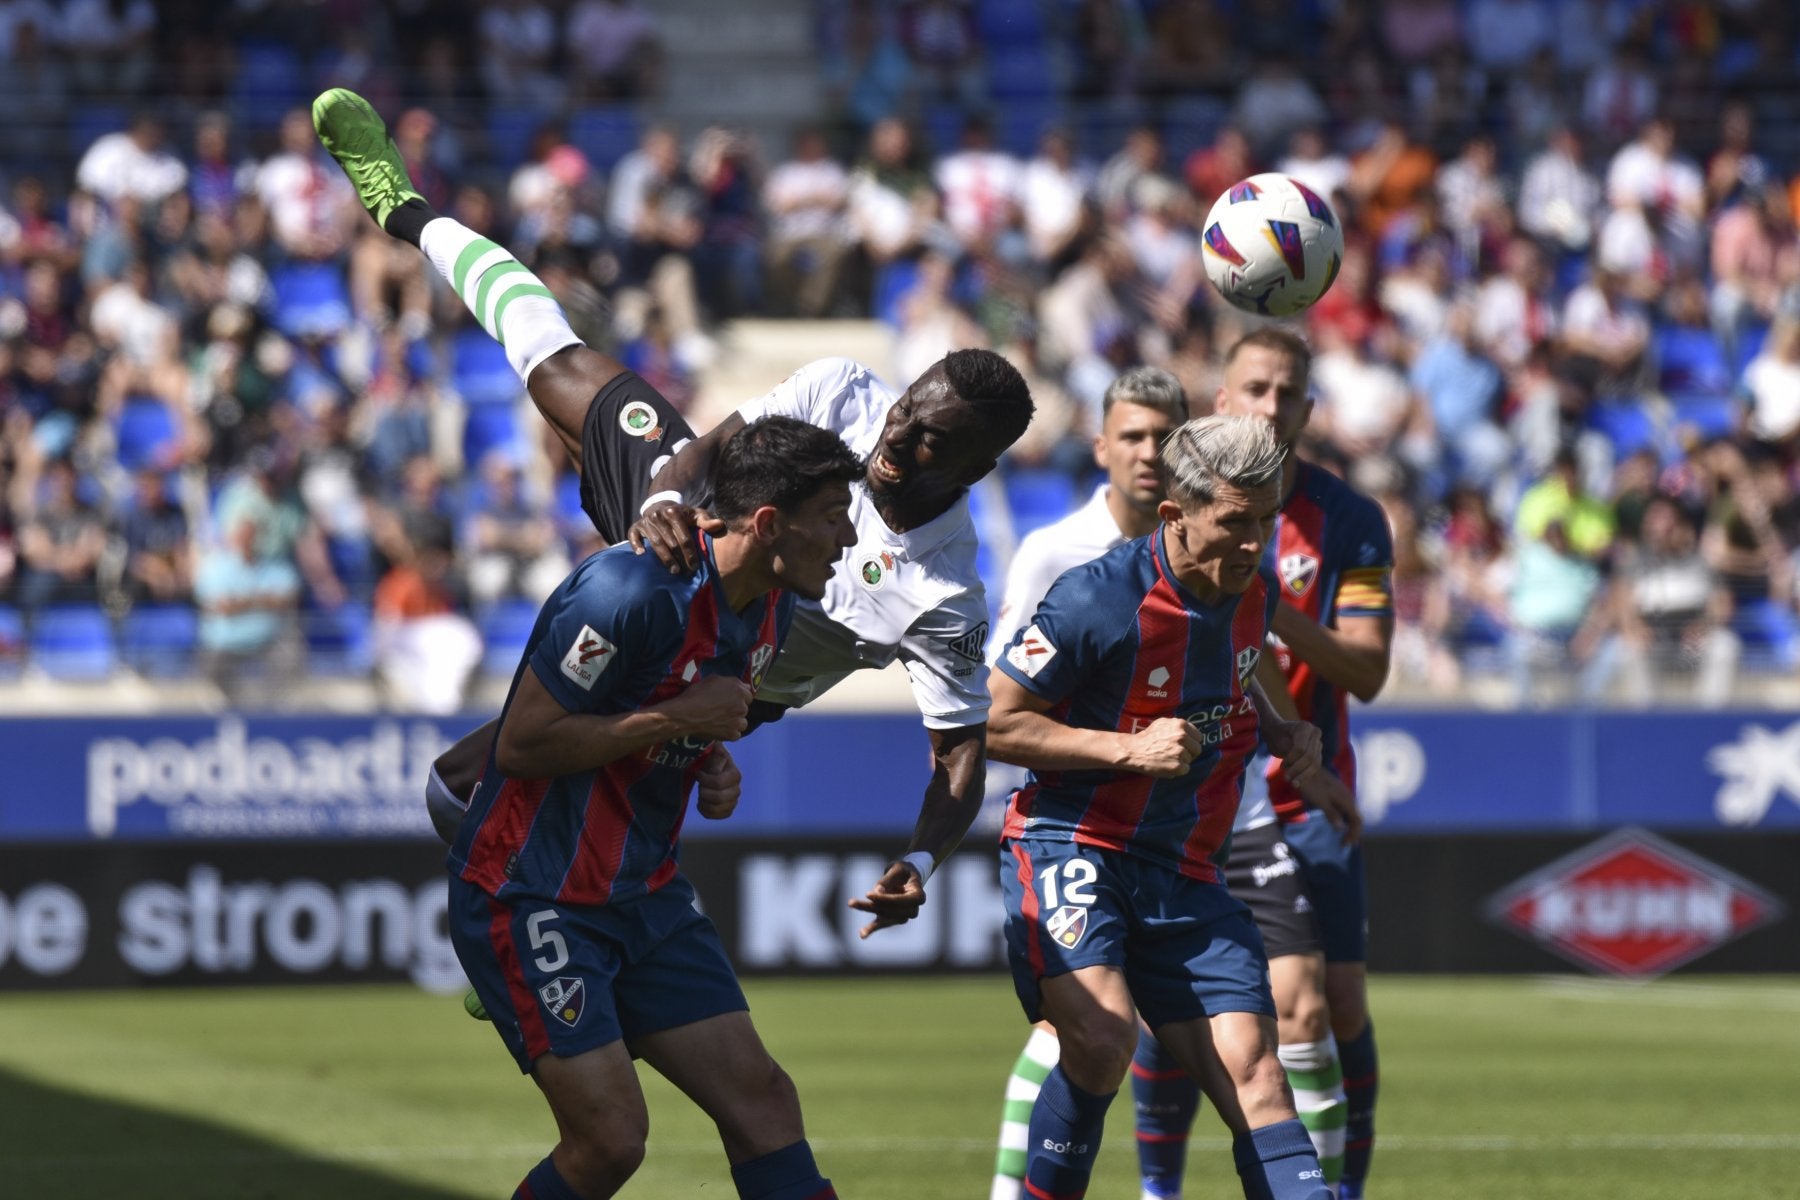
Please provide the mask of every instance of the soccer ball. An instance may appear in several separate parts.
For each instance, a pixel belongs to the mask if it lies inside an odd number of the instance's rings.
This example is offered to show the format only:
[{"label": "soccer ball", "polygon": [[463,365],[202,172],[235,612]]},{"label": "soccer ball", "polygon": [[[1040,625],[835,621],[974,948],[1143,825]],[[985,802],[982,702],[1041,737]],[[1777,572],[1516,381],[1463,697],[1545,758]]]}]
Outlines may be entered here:
[{"label": "soccer ball", "polygon": [[1239,181],[1218,198],[1205,220],[1202,253],[1206,274],[1220,294],[1236,308],[1259,315],[1277,317],[1292,315],[1315,303],[1330,288],[1341,266],[1344,249],[1343,229],[1329,203],[1301,182],[1279,173],[1261,173]]}]

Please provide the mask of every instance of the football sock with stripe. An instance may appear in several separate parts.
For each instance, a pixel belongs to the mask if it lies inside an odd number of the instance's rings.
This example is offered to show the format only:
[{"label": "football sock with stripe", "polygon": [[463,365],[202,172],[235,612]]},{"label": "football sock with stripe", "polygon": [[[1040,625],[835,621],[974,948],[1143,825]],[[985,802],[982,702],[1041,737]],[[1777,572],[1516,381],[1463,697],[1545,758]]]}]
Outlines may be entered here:
[{"label": "football sock with stripe", "polygon": [[1032,1200],[1082,1200],[1103,1137],[1105,1114],[1116,1093],[1096,1094],[1083,1090],[1068,1079],[1059,1065],[1047,1075],[1034,1106],[1029,1127],[1029,1149],[1024,1194]]},{"label": "football sock with stripe", "polygon": [[1331,1200],[1332,1194],[1323,1181],[1322,1172],[1306,1129],[1298,1119],[1290,1119],[1237,1136],[1233,1144],[1233,1155],[1246,1200]]},{"label": "football sock with stripe", "polygon": [[1019,1200],[1025,1175],[1029,1127],[1033,1107],[1045,1078],[1058,1063],[1061,1044],[1055,1035],[1043,1029],[1034,1028],[1008,1079],[1004,1098],[1002,1122],[990,1200]]},{"label": "football sock with stripe", "polygon": [[1310,1135],[1327,1184],[1335,1187],[1341,1176],[1343,1167],[1347,1102],[1343,1086],[1343,1074],[1336,1055],[1334,1042],[1328,1036],[1324,1041],[1280,1045],[1278,1053],[1293,1093],[1299,1118]]},{"label": "football sock with stripe", "polygon": [[1153,1035],[1141,1029],[1130,1072],[1136,1115],[1136,1140],[1144,1198],[1157,1200],[1172,1200],[1181,1194],[1190,1130],[1200,1102],[1200,1087]]},{"label": "football sock with stripe", "polygon": [[514,1192],[511,1200],[583,1200],[580,1194],[566,1182],[556,1169],[550,1156],[546,1157],[532,1169]]},{"label": "football sock with stripe", "polygon": [[1372,1023],[1368,1023],[1358,1037],[1340,1044],[1339,1053],[1347,1102],[1344,1162],[1340,1190],[1346,1197],[1360,1197],[1369,1168],[1374,1140],[1374,1116],[1378,1087],[1378,1061]]},{"label": "football sock with stripe", "polygon": [[786,1147],[733,1166],[730,1171],[739,1196],[744,1200],[836,1200],[836,1194],[829,1181],[821,1177],[808,1142],[803,1139]]},{"label": "football sock with stripe", "polygon": [[[390,214],[386,228],[390,233],[416,243],[489,335],[501,344],[509,362],[523,381],[539,363],[567,346],[581,344],[549,289],[508,251],[451,218],[439,216],[421,201],[408,201]],[[417,237],[408,237],[416,223]]]}]

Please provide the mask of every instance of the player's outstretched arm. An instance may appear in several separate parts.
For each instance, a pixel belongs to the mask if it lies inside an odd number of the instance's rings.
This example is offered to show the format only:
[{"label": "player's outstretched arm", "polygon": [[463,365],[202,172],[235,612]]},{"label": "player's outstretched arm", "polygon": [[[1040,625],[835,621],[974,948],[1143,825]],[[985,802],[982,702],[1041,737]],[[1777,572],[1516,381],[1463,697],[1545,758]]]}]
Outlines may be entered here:
[{"label": "player's outstretched arm", "polygon": [[974,725],[947,729],[928,729],[934,765],[912,838],[902,859],[890,864],[875,888],[863,897],[850,900],[850,908],[873,914],[876,919],[859,932],[865,938],[878,930],[903,923],[915,916],[926,900],[925,877],[953,852],[978,814],[985,789],[986,725]]},{"label": "player's outstretched arm", "polygon": [[747,708],[752,694],[749,684],[730,676],[708,676],[662,703],[631,712],[604,716],[570,712],[546,689],[532,668],[522,672],[520,682],[500,729],[496,746],[496,763],[502,773],[513,778],[546,779],[586,772],[671,738],[695,737],[707,740],[734,740],[745,732]]},{"label": "player's outstretched arm", "polygon": [[1073,727],[1049,717],[1051,702],[1028,691],[1001,670],[993,670],[988,678],[993,700],[989,716],[988,754],[991,758],[1036,770],[1120,770],[1162,778],[1180,778],[1204,748],[1198,732],[1186,721],[1176,718],[1161,718],[1132,734]]},{"label": "player's outstretched arm", "polygon": [[682,448],[652,479],[644,512],[628,531],[628,540],[639,555],[649,548],[674,573],[692,573],[699,566],[698,552],[692,532],[697,526],[717,535],[724,526],[702,510],[689,505],[683,498],[699,494],[709,477],[723,443],[746,424],[743,418],[734,412],[707,433]]}]

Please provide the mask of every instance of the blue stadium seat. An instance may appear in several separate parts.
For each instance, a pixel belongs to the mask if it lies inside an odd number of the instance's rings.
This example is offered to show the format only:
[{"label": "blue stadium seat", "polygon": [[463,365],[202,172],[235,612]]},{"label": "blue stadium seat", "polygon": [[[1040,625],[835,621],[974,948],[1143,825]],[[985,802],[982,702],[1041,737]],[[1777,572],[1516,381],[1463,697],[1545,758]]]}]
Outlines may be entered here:
[{"label": "blue stadium seat", "polygon": [[348,289],[341,269],[333,263],[292,263],[274,270],[271,280],[276,302],[275,323],[281,331],[291,337],[328,337],[348,327],[351,317]]},{"label": "blue stadium seat", "polygon": [[1654,419],[1641,403],[1631,400],[1596,403],[1589,411],[1588,426],[1605,435],[1613,447],[1616,456],[1621,459],[1644,449],[1659,449],[1659,435]]},{"label": "blue stadium seat", "polygon": [[349,677],[367,675],[373,667],[373,650],[369,610],[365,605],[349,602],[330,609],[308,609],[301,616],[308,649],[308,672],[314,675]]},{"label": "blue stadium seat", "polygon": [[161,400],[147,396],[132,396],[127,398],[122,406],[115,425],[118,462],[127,471],[163,465],[163,457],[175,447],[179,433],[175,416]]},{"label": "blue stadium seat", "polygon": [[570,117],[568,128],[568,142],[583,152],[596,170],[610,171],[617,162],[637,147],[642,132],[640,120],[628,107],[599,106],[579,109]]},{"label": "blue stadium seat", "polygon": [[198,628],[198,615],[192,607],[184,605],[151,605],[134,607],[124,619],[121,631],[121,650],[123,659],[130,668],[149,678],[173,678],[188,675],[193,670]]},{"label": "blue stadium seat", "polygon": [[523,447],[523,435],[519,427],[514,406],[509,404],[475,404],[467,406],[463,440],[463,459],[470,470],[477,468],[488,454],[494,450]]},{"label": "blue stadium seat", "polygon": [[1161,128],[1167,160],[1178,167],[1190,154],[1213,144],[1229,119],[1230,107],[1226,100],[1205,96],[1195,96],[1171,100],[1163,106]]},{"label": "blue stadium seat", "polygon": [[377,582],[373,546],[367,537],[335,536],[326,538],[327,550],[333,570],[339,581],[352,596],[365,600],[370,597]]},{"label": "blue stadium seat", "polygon": [[1021,538],[1036,529],[1060,519],[1079,506],[1074,482],[1064,472],[1047,469],[1016,469],[1005,472],[1004,481],[1008,503],[1011,510],[1016,535]]},{"label": "blue stadium seat", "polygon": [[510,677],[516,669],[526,647],[539,610],[537,602],[518,599],[500,601],[478,615],[477,621],[485,647],[480,671],[493,677]]},{"label": "blue stadium seat", "polygon": [[953,152],[960,146],[963,127],[969,115],[960,103],[955,102],[933,101],[924,106],[920,124],[927,148],[935,155],[942,156]]},{"label": "blue stadium seat", "polygon": [[1659,386],[1668,395],[1725,395],[1732,389],[1735,373],[1710,329],[1665,325],[1658,329],[1653,340],[1659,356]]},{"label": "blue stadium seat", "polygon": [[1712,439],[1727,436],[1737,430],[1742,412],[1740,405],[1731,395],[1695,394],[1673,396],[1675,424],[1693,427],[1703,438]]},{"label": "blue stadium seat", "polygon": [[1739,602],[1733,614],[1733,628],[1742,642],[1744,667],[1753,670],[1790,671],[1800,662],[1800,631],[1792,610],[1771,600],[1764,599],[1759,601]]},{"label": "blue stadium seat", "polygon": [[1062,109],[1059,101],[1051,97],[1020,97],[1007,100],[999,106],[996,124],[996,141],[999,148],[1022,159],[1028,160],[1036,155],[1039,143],[1045,132],[1064,123]]},{"label": "blue stadium seat", "polygon": [[479,328],[470,327],[460,330],[453,339],[451,350],[451,387],[471,406],[486,404],[512,404],[524,391],[518,376],[507,359],[503,347]]},{"label": "blue stadium seat", "polygon": [[1090,102],[1076,106],[1073,125],[1078,157],[1095,161],[1104,161],[1119,151],[1130,131],[1144,122],[1145,113],[1134,105],[1122,105],[1110,102]]},{"label": "blue stadium seat", "polygon": [[521,164],[530,150],[533,137],[549,119],[549,114],[535,108],[503,105],[495,105],[488,109],[486,127],[488,157],[495,168],[510,172]]},{"label": "blue stadium seat", "polygon": [[556,478],[554,498],[556,519],[559,526],[580,528],[589,524],[589,519],[582,505],[581,482],[579,475],[573,472],[564,472]]},{"label": "blue stadium seat", "polygon": [[996,48],[1019,46],[1036,47],[1046,40],[1041,0],[976,0],[976,26],[983,48],[991,53]]},{"label": "blue stadium seat", "polygon": [[287,43],[255,40],[241,43],[237,48],[237,68],[230,91],[230,111],[241,128],[252,133],[275,129],[285,112],[302,103],[308,91],[305,67],[299,53]]},{"label": "blue stadium seat", "polygon": [[987,79],[989,96],[997,100],[1018,97],[1050,97],[1057,93],[1060,81],[1055,62],[1042,46],[1016,46],[997,50],[988,56]]},{"label": "blue stadium seat", "polygon": [[119,663],[111,623],[104,611],[94,605],[51,606],[38,612],[31,626],[32,661],[53,678],[64,681],[100,681],[111,676]]},{"label": "blue stadium seat", "polygon": [[898,259],[879,268],[876,273],[872,306],[875,316],[897,329],[900,322],[900,304],[917,283],[920,271],[916,260]]},{"label": "blue stadium seat", "polygon": [[1740,375],[1746,366],[1760,353],[1769,333],[1769,326],[1764,323],[1743,328],[1739,335],[1734,376]]},{"label": "blue stadium seat", "polygon": [[121,106],[102,104],[77,104],[70,112],[68,121],[69,147],[77,157],[103,135],[124,130],[129,125],[129,113]]}]

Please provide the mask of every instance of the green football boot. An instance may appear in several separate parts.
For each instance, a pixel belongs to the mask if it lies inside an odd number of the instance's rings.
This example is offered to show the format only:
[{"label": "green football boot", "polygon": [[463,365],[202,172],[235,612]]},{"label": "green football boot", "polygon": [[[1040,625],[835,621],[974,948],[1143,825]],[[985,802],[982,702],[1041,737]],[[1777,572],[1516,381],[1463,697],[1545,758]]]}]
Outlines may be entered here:
[{"label": "green football boot", "polygon": [[384,122],[364,98],[348,89],[334,88],[322,93],[312,104],[313,126],[323,146],[341,166],[358,193],[359,200],[381,228],[393,210],[409,200],[424,199],[414,186]]},{"label": "green football boot", "polygon": [[463,999],[463,1005],[469,1016],[481,1021],[489,1021],[490,1017],[476,991],[472,987],[466,993]]}]

